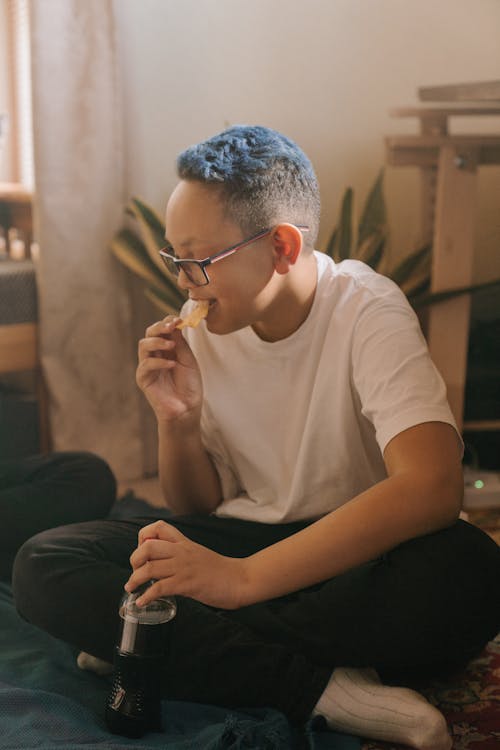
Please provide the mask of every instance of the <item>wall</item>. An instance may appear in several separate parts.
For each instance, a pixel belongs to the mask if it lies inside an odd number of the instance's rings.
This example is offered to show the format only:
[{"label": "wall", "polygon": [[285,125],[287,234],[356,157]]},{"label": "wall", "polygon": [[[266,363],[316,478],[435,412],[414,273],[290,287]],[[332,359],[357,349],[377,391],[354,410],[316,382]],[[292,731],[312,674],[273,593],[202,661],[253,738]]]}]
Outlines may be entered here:
[{"label": "wall", "polygon": [[[127,192],[141,195],[161,211],[175,182],[174,163],[177,152],[233,123],[260,123],[279,129],[297,141],[311,157],[319,177],[323,196],[323,214],[320,244],[324,244],[335,222],[341,193],[349,183],[361,203],[384,160],[383,136],[390,133],[417,133],[417,123],[389,118],[388,109],[417,103],[417,86],[496,79],[500,68],[500,2],[492,0],[250,0],[114,0],[122,62],[123,101],[126,132]],[[410,251],[419,242],[417,169],[388,168],[386,182],[394,257]],[[478,255],[475,273],[477,281],[498,275],[500,168],[483,169],[479,189]],[[488,130],[499,132],[500,118],[489,118]]]}]

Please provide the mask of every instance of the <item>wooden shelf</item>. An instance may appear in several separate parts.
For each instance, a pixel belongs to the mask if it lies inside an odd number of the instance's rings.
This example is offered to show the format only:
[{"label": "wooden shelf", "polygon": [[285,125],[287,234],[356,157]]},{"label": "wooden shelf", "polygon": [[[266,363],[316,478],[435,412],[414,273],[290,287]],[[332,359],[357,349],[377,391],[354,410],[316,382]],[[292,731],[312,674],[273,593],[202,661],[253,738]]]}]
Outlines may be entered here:
[{"label": "wooden shelf", "polygon": [[441,150],[445,145],[466,153],[474,149],[476,156],[476,164],[481,165],[500,164],[500,136],[470,135],[447,136],[441,135],[398,135],[385,137],[387,163],[393,166],[410,166],[437,167]]},{"label": "wooden shelf", "polygon": [[32,192],[22,185],[17,183],[10,183],[0,182],[0,202],[29,204],[32,202],[33,194]]},{"label": "wooden shelf", "polygon": [[496,105],[486,107],[471,107],[467,106],[457,107],[406,107],[396,108],[389,111],[389,116],[402,118],[411,117],[416,117],[420,119],[428,119],[443,118],[463,116],[500,116],[500,106]]},{"label": "wooden shelf", "polygon": [[427,87],[420,87],[417,92],[421,101],[451,101],[455,102],[459,101],[470,102],[500,101],[500,80],[492,80],[494,81],[465,83],[448,85],[443,85]]},{"label": "wooden shelf", "polygon": [[500,431],[500,420],[493,420],[483,420],[465,421],[463,427],[463,432],[467,432]]},{"label": "wooden shelf", "polygon": [[22,324],[4,325],[0,325],[0,373],[14,372],[19,371],[36,369],[39,365],[37,345],[37,323],[23,323]]}]

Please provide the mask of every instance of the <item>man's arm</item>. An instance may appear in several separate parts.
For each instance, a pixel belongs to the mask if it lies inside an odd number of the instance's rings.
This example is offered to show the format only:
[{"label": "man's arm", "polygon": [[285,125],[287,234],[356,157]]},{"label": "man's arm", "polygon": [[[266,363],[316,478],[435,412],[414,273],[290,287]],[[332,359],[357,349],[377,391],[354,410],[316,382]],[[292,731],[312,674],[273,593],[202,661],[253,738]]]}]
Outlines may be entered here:
[{"label": "man's arm", "polygon": [[139,546],[130,558],[134,571],[127,584],[129,592],[152,577],[158,580],[139,600],[142,605],[162,595],[178,594],[190,597],[216,608],[233,609],[281,596],[331,578],[377,557],[408,539],[434,532],[451,524],[458,518],[463,494],[463,482],[459,441],[453,428],[446,423],[430,422],[407,429],[391,440],[384,453],[388,477],[329,514],[292,536],[245,558],[226,557],[192,541],[164,521],[158,521],[142,529],[139,535]]},{"label": "man's arm", "polygon": [[159,474],[162,493],[166,506],[178,515],[192,513],[211,514],[221,502],[222,496],[219,476],[209,456],[202,443],[199,426],[194,429],[160,422],[158,426],[159,454]]},{"label": "man's arm", "polygon": [[139,362],[136,375],[137,382],[154,411],[157,419],[159,444],[159,474],[165,505],[176,513],[212,513],[221,501],[222,497],[219,477],[202,443],[200,426],[203,394],[200,370],[192,352],[177,326],[181,319],[172,315],[148,327],[144,338],[139,342],[138,351]]},{"label": "man's arm", "polygon": [[235,606],[242,606],[283,595],[333,577],[347,570],[377,557],[408,539],[433,532],[452,524],[459,515],[463,494],[463,481],[459,443],[455,430],[448,423],[430,422],[409,428],[392,439],[385,449],[384,456],[388,477],[300,532],[243,560],[243,574],[244,582],[240,588],[242,598]]}]

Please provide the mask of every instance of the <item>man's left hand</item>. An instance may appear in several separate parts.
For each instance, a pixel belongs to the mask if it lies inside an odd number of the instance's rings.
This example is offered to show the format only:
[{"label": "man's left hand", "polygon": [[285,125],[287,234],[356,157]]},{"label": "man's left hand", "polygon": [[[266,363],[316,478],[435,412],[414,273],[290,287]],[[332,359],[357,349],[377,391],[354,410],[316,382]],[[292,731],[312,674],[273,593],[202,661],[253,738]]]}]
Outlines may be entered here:
[{"label": "man's left hand", "polygon": [[244,600],[243,593],[246,584],[245,559],[227,557],[219,554],[189,539],[174,527],[163,521],[158,521],[141,529],[139,536],[139,545],[130,558],[133,572],[125,586],[126,591],[131,592],[139,586],[151,579],[156,580],[137,601],[139,607],[164,595],[179,595],[189,597],[213,607],[223,609],[235,609],[242,606]]}]

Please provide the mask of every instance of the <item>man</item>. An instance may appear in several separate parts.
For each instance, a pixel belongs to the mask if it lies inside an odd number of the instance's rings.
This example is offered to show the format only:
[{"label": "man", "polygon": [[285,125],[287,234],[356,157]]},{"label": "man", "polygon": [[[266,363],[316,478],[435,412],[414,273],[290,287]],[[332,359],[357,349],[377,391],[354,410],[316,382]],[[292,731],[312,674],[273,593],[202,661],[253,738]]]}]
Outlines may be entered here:
[{"label": "man", "polygon": [[[263,127],[234,127],[182,153],[177,164],[180,180],[168,203],[166,218],[168,245],[162,256],[191,298],[210,302],[206,322],[184,334],[177,328],[181,319],[171,316],[150,326],[139,346],[138,381],[158,420],[160,478],[166,505],[175,515],[155,523],[106,521],[58,530],[31,540],[17,556],[15,581],[19,611],[27,618],[103,660],[111,660],[117,603],[124,583],[128,591],[153,578],[157,582],[138,600],[144,603],[164,593],[178,596],[178,615],[170,624],[165,691],[167,698],[240,706],[271,705],[298,723],[319,712],[333,728],[419,747],[445,750],[451,746],[443,717],[416,692],[400,686],[447,671],[473,656],[498,629],[498,547],[479,530],[457,520],[462,498],[461,441],[445,398],[444,385],[430,360],[416,318],[398,287],[353,260],[337,265],[313,249],[319,225],[319,192],[312,165],[300,149],[283,135]],[[83,620],[71,606],[57,622],[31,588],[35,575],[44,601],[70,598],[65,582],[68,571],[80,605],[101,613],[97,623]]]}]

